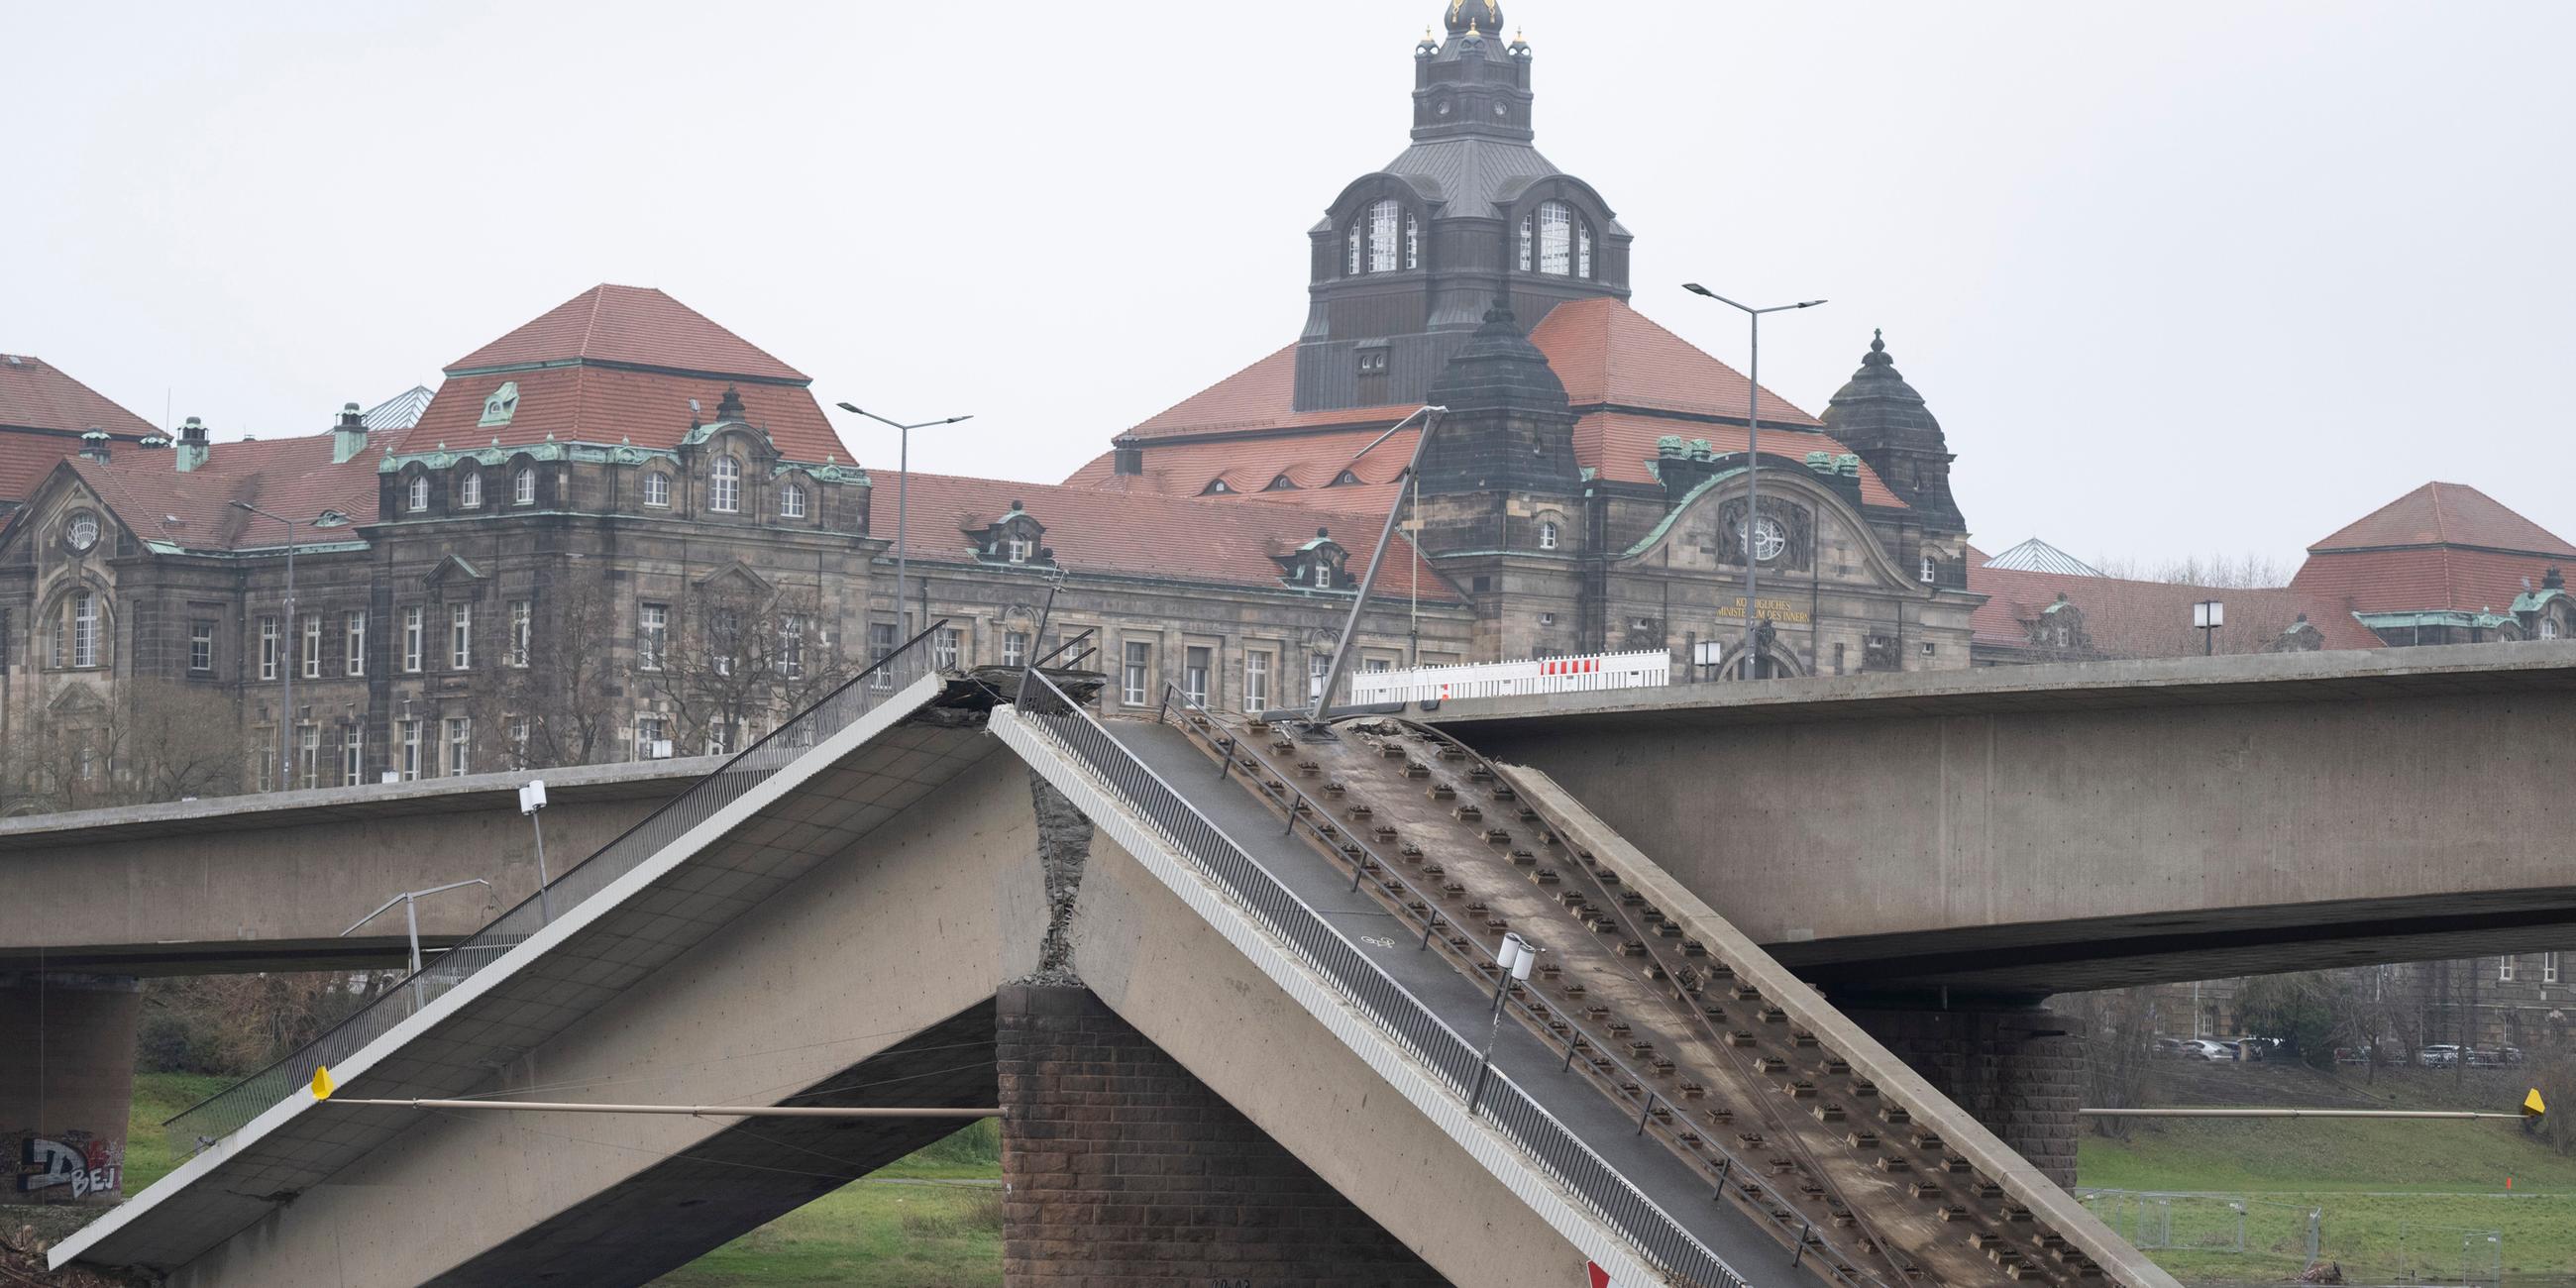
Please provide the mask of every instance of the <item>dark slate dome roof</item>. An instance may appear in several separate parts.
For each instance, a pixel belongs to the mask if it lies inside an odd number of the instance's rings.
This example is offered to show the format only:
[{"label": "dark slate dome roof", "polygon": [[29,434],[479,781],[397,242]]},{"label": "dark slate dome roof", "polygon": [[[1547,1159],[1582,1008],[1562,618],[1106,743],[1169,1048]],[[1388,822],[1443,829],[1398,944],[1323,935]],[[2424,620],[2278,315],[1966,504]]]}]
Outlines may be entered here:
[{"label": "dark slate dome roof", "polygon": [[1871,442],[1913,439],[1941,440],[1942,430],[1921,396],[1896,369],[1883,341],[1883,333],[1874,332],[1873,342],[1854,376],[1831,398],[1822,418],[1830,433],[1848,443],[1864,440]]},{"label": "dark slate dome roof", "polygon": [[1504,17],[1498,0],[1450,0],[1445,13],[1447,31],[1454,36],[1464,34],[1473,26],[1483,34],[1490,36],[1496,35],[1502,29]]}]

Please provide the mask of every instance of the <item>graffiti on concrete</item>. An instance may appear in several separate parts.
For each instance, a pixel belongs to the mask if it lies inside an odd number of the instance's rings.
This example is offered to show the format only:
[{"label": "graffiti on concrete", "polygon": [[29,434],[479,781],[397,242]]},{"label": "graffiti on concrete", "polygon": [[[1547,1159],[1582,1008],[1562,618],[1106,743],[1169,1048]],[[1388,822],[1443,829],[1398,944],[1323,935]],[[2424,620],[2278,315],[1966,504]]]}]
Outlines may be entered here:
[{"label": "graffiti on concrete", "polygon": [[29,1133],[19,1137],[17,1188],[20,1193],[35,1193],[67,1187],[72,1198],[117,1192],[121,1187],[123,1142],[105,1139],[86,1131],[69,1131],[54,1139]]}]

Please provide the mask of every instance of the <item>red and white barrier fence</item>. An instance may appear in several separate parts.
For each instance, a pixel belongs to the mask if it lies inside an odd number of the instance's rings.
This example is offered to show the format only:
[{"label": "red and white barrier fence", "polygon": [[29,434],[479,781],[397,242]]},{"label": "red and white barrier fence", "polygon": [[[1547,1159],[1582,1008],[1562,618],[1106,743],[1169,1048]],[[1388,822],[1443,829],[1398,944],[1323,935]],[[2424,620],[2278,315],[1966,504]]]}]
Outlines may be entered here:
[{"label": "red and white barrier fence", "polygon": [[1659,650],[1538,659],[1500,663],[1421,668],[1405,671],[1360,673],[1353,678],[1353,701],[1359,704],[1417,702],[1660,686],[1671,682],[1670,654]]}]

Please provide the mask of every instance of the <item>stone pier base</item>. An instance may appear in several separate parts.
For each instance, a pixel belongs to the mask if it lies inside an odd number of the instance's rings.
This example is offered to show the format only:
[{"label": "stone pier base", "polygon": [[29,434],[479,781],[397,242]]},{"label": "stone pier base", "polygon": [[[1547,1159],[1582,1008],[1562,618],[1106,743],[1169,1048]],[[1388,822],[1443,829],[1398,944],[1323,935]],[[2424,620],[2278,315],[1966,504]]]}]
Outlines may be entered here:
[{"label": "stone pier base", "polygon": [[0,1148],[7,1151],[0,1201],[24,1203],[112,1203],[123,1198],[123,1163],[132,1095],[140,996],[138,982],[129,978],[29,972],[0,974]]},{"label": "stone pier base", "polygon": [[2002,1009],[1892,1010],[1848,1009],[1846,1013],[1926,1079],[2060,1186],[2071,1187],[2076,1182],[2080,1108],[2086,1087],[2086,1054],[2081,1035],[2071,1019],[2039,1007]]},{"label": "stone pier base", "polygon": [[1005,1182],[1005,1282],[1013,1287],[1116,1285],[1157,1288],[1431,1288],[1447,1281],[1084,988],[1015,986],[1000,992],[998,1054]]}]

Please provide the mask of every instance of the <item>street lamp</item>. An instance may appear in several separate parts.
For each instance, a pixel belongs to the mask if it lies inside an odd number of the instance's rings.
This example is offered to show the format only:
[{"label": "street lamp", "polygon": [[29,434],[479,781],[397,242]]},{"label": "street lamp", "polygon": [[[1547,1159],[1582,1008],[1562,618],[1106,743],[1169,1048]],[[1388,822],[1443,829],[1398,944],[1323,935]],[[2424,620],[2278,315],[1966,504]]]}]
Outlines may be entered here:
[{"label": "street lamp", "polygon": [[1402,515],[1407,497],[1417,485],[1419,470],[1429,442],[1449,410],[1446,406],[1424,405],[1386,430],[1352,456],[1345,470],[1354,469],[1361,458],[1418,418],[1424,422],[1410,459],[1398,477],[1399,487],[1356,593],[1319,690],[1313,694],[1307,721],[1309,732],[1322,729],[1332,693],[1347,664],[1361,618]]},{"label": "street lamp", "polygon": [[289,640],[297,638],[298,630],[294,591],[295,522],[239,500],[230,501],[232,507],[281,523],[286,528],[285,607],[278,644],[277,660],[282,689],[278,736],[277,771],[280,790],[290,779],[289,741],[293,724],[292,679],[294,667],[288,655]]},{"label": "street lamp", "polygon": [[1759,518],[1758,485],[1759,322],[1765,313],[1804,309],[1823,304],[1826,300],[1812,300],[1783,305],[1757,308],[1728,299],[1695,282],[1683,284],[1686,291],[1732,306],[1748,315],[1750,330],[1750,360],[1748,372],[1747,504],[1741,541],[1745,564],[1745,678],[1752,678],[1755,669],[1753,648],[1756,641],[1758,576],[1754,534]]},{"label": "street lamp", "polygon": [[2224,609],[2223,602],[2215,600],[2196,602],[2193,606],[2193,626],[2204,633],[2204,653],[2207,657],[2214,652],[2214,632],[2224,625]]},{"label": "street lamp", "polygon": [[1509,988],[1515,983],[1527,981],[1532,973],[1536,957],[1542,950],[1515,933],[1507,933],[1497,953],[1497,984],[1489,1015],[1489,1031],[1480,1059],[1480,1065],[1468,1097],[1468,1110],[1472,1117],[1476,1112],[1490,1066],[1492,1048],[1498,1035],[1499,1019],[1504,1009]]},{"label": "street lamp", "polygon": [[342,932],[339,937],[347,937],[397,904],[402,904],[406,912],[411,980],[416,1012],[426,1003],[420,976],[423,968],[415,904],[418,898],[474,885],[491,886],[490,882],[479,877],[426,889],[399,894]]},{"label": "street lamp", "polygon": [[530,818],[535,832],[535,857],[539,872],[539,894],[541,909],[541,924],[551,924],[550,886],[543,842],[542,825],[539,814],[547,805],[546,784],[541,780],[532,780],[519,788],[519,802],[522,813]]},{"label": "street lamp", "polygon": [[897,637],[905,636],[906,552],[906,519],[908,492],[908,437],[911,430],[953,424],[974,418],[971,414],[924,422],[904,424],[864,410],[845,400],[836,404],[840,409],[896,428],[899,433],[898,496],[898,523],[895,547],[897,570],[895,592]]}]

